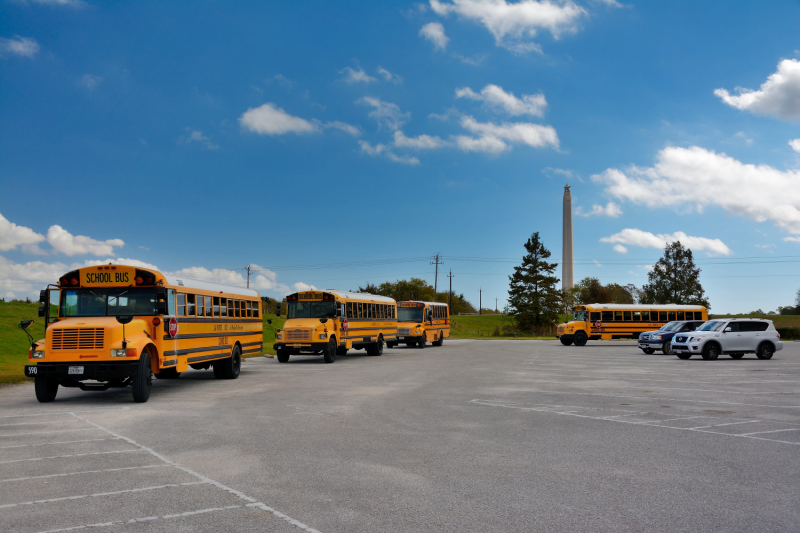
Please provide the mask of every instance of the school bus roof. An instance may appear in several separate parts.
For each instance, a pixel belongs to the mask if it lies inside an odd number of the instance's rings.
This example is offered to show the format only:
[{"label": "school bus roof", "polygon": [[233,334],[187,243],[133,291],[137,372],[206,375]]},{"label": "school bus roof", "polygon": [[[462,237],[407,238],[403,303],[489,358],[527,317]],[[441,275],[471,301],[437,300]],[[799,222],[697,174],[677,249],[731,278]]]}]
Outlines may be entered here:
[{"label": "school bus roof", "polygon": [[662,304],[581,304],[575,307],[588,307],[601,310],[674,310],[699,310],[706,309],[702,306],[696,305],[684,305]]},{"label": "school bus roof", "polygon": [[260,299],[260,295],[257,291],[250,289],[221,284],[179,276],[170,275],[166,274],[162,274],[169,285],[187,288],[228,293]]},{"label": "school bus roof", "polygon": [[420,303],[427,305],[432,306],[447,306],[447,304],[446,303],[438,302],[420,301],[414,300],[410,300],[406,301],[403,302],[407,302]]},{"label": "school bus roof", "polygon": [[354,299],[366,301],[370,301],[395,304],[395,300],[391,298],[367,293],[359,293],[329,289],[322,290],[313,292],[322,292],[329,293],[344,299]]}]

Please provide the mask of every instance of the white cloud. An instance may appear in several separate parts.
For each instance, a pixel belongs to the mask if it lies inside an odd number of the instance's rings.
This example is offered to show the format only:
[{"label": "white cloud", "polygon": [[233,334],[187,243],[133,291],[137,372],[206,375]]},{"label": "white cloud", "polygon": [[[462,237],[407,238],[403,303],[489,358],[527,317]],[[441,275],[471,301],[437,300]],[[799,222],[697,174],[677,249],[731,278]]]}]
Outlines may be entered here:
[{"label": "white cloud", "polygon": [[261,134],[272,135],[280,135],[288,133],[297,133],[297,134],[318,132],[318,126],[304,119],[290,115],[281,108],[277,107],[271,103],[266,103],[259,107],[248,109],[239,119],[240,124],[251,131]]},{"label": "white cloud", "polygon": [[471,88],[467,87],[456,90],[456,98],[467,98],[484,102],[488,105],[497,109],[501,109],[512,116],[527,115],[542,117],[547,107],[547,103],[543,94],[527,95],[522,95],[522,99],[518,98],[512,93],[505,92],[501,87],[493,84],[489,84],[484,87],[479,94],[474,92]]},{"label": "white cloud", "polygon": [[393,83],[397,85],[402,84],[403,80],[401,76],[392,73],[386,69],[379,66],[377,70],[380,75],[383,76],[385,80]]},{"label": "white cloud", "polygon": [[800,138],[796,139],[794,139],[789,141],[788,143],[791,148],[796,152],[800,152]]},{"label": "white cloud", "polygon": [[[627,228],[611,236],[601,238],[600,242],[652,248],[662,249],[668,244],[678,241],[683,245],[693,251],[706,251],[708,255],[731,255],[731,250],[719,239],[713,239],[691,236],[679,231],[672,234],[655,234],[632,228]],[[616,252],[624,253],[628,251],[623,252],[615,247]]]},{"label": "white cloud", "polygon": [[460,149],[467,151],[480,151],[492,153],[498,153],[510,148],[504,141],[512,143],[523,144],[538,148],[550,145],[555,148],[559,148],[559,141],[555,128],[529,123],[505,123],[498,125],[490,122],[486,123],[480,123],[470,116],[464,116],[461,121],[462,127],[478,135],[478,138],[471,138],[464,136],[456,136],[456,141]]},{"label": "white cloud", "polygon": [[592,210],[588,212],[583,212],[583,208],[579,206],[575,211],[576,215],[585,217],[600,216],[606,216],[614,218],[618,217],[623,214],[621,207],[613,202],[609,202],[606,206],[602,206],[595,204],[592,206]]},{"label": "white cloud", "polygon": [[446,35],[443,25],[438,22],[433,22],[423,25],[418,34],[434,44],[435,48],[443,50],[446,49],[449,39]]},{"label": "white cloud", "polygon": [[510,4],[504,0],[454,0],[450,3],[437,0],[430,0],[431,9],[442,17],[452,13],[481,24],[487,28],[495,38],[496,44],[516,53],[526,53],[532,51],[541,52],[541,46],[530,41],[540,29],[549,30],[555,39],[567,32],[577,31],[577,20],[587,12],[569,0],[560,2],[525,0]]},{"label": "white cloud", "polygon": [[337,129],[356,137],[361,135],[361,131],[358,127],[339,121],[333,121],[321,124],[322,127],[328,129]]},{"label": "white cloud", "polygon": [[293,289],[297,292],[312,290],[318,290],[316,286],[308,284],[301,282],[297,282],[292,285]]},{"label": "white cloud", "polygon": [[796,242],[800,243],[800,237],[786,237],[782,240],[789,242]]},{"label": "white cloud", "polygon": [[211,150],[215,150],[219,148],[219,146],[212,143],[211,140],[200,131],[194,130],[189,136],[186,141],[187,143],[192,142],[197,142],[202,144],[206,149]]},{"label": "white cloud", "polygon": [[69,256],[86,254],[97,255],[108,255],[114,253],[114,248],[124,246],[124,242],[119,239],[112,239],[104,241],[100,241],[86,236],[75,236],[70,233],[58,225],[53,225],[48,230],[46,238],[47,242],[57,251]]},{"label": "white cloud", "polygon": [[79,0],[14,0],[15,2],[23,4],[28,4],[26,3],[45,5],[60,6],[64,6],[77,8],[81,8],[87,6],[86,2]]},{"label": "white cloud", "polygon": [[79,84],[84,87],[90,91],[92,91],[96,88],[99,83],[103,81],[102,77],[90,74],[86,74],[80,80]]},{"label": "white cloud", "polygon": [[800,119],[800,60],[792,59],[784,59],[778,64],[777,71],[769,76],[767,80],[761,86],[759,90],[755,90],[738,87],[736,89],[737,95],[732,95],[724,88],[715,89],[714,94],[727,104],[738,109],[752,112],[756,114],[771,115],[783,120],[790,121]]},{"label": "white cloud", "polygon": [[378,81],[375,77],[370,76],[362,69],[360,67],[356,70],[350,67],[346,67],[338,72],[344,75],[343,80],[347,83],[369,83],[376,82]]},{"label": "white cloud", "polygon": [[782,171],[766,165],[745,164],[722,153],[717,153],[698,147],[685,148],[668,147],[658,153],[656,165],[648,168],[631,167],[624,170],[610,168],[598,175],[592,176],[593,181],[605,184],[607,194],[651,207],[676,206],[684,209],[693,207],[700,211],[707,206],[718,206],[734,214],[743,215],[760,222],[769,220],[790,233],[800,234],[800,170]]},{"label": "white cloud", "polygon": [[735,138],[740,139],[744,141],[746,145],[751,146],[754,142],[755,141],[751,138],[747,137],[747,135],[743,132],[737,132],[734,136]]},{"label": "white cloud", "polygon": [[623,254],[624,254],[628,252],[628,249],[624,246],[620,244],[616,244],[613,248],[616,252]]},{"label": "white cloud", "polygon": [[36,40],[31,38],[21,37],[17,35],[12,38],[0,38],[0,57],[8,55],[15,55],[25,57],[32,58],[39,52],[40,47]]},{"label": "white cloud", "polygon": [[386,102],[374,97],[363,97],[355,103],[373,107],[373,111],[369,112],[369,117],[375,119],[381,126],[394,131],[399,129],[410,117],[410,112],[403,113],[397,104]]},{"label": "white cloud", "polygon": [[376,157],[382,155],[394,162],[410,165],[417,165],[420,163],[418,158],[405,155],[399,156],[390,151],[386,145],[380,143],[373,146],[368,142],[361,140],[359,144],[363,152],[364,152],[371,156]]},{"label": "white cloud", "polygon": [[15,249],[19,246],[22,246],[24,252],[26,246],[35,253],[38,248],[38,243],[45,240],[45,236],[35,232],[31,229],[23,226],[20,226],[7,220],[4,216],[0,214],[0,251],[4,252]]},{"label": "white cloud", "polygon": [[402,131],[398,130],[394,132],[394,145],[401,148],[422,149],[436,149],[444,147],[449,144],[438,136],[421,135],[417,137],[411,138],[405,136]]}]

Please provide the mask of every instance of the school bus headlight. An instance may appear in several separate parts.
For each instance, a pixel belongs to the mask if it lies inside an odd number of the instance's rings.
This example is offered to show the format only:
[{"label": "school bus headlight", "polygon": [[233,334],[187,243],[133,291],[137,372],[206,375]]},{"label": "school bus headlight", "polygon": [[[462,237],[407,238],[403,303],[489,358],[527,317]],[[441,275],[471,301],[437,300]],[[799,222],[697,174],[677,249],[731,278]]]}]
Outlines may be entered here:
[{"label": "school bus headlight", "polygon": [[323,334],[319,334],[319,339],[324,339],[328,336],[327,335],[326,333],[321,333]]},{"label": "school bus headlight", "polygon": [[45,352],[41,350],[37,350],[33,352],[32,357],[34,359],[41,359],[45,358]]},{"label": "school bus headlight", "polygon": [[125,349],[111,349],[110,352],[110,356],[113,357],[126,357],[127,355],[127,350]]},{"label": "school bus headlight", "polygon": [[276,336],[276,340],[282,340],[282,336],[281,334],[277,334]]}]

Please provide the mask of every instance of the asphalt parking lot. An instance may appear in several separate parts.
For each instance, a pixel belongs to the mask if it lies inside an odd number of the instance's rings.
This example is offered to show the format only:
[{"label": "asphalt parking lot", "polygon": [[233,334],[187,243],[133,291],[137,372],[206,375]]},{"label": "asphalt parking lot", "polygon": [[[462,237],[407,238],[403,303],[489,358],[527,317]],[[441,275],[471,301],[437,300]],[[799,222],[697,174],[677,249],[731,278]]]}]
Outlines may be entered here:
[{"label": "asphalt parking lot", "polygon": [[592,342],[581,348],[548,341],[449,341],[440,348],[386,350],[380,358],[353,352],[326,366],[319,357],[294,357],[285,365],[267,357],[247,360],[237,381],[214,380],[211,371],[190,371],[175,381],[156,381],[148,404],[133,404],[129,389],[90,393],[62,388],[53,404],[36,403],[32,384],[0,387],[0,530],[17,532],[70,531],[319,531],[323,532],[494,531],[727,531],[800,531],[800,342],[790,342],[768,362],[754,358],[682,361],[673,356],[645,355],[630,342]]}]

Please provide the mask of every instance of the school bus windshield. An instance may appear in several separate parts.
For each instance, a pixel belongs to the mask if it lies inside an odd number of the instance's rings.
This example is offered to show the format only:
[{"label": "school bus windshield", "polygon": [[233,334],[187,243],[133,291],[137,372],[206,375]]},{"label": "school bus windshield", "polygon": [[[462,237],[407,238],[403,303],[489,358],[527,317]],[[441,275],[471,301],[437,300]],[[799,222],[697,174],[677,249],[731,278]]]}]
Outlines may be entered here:
[{"label": "school bus windshield", "polygon": [[61,291],[60,311],[59,316],[64,317],[91,316],[156,315],[156,300],[154,288],[95,288],[93,289],[65,289]]},{"label": "school bus windshield", "polygon": [[397,317],[398,322],[423,322],[423,308],[412,308],[398,307],[397,312],[398,319]]},{"label": "school bus windshield", "polygon": [[573,320],[576,321],[584,321],[588,320],[588,311],[577,311],[573,313]]},{"label": "school bus windshield", "polygon": [[300,318],[335,318],[336,301],[308,301],[306,302],[288,302],[287,319]]}]

